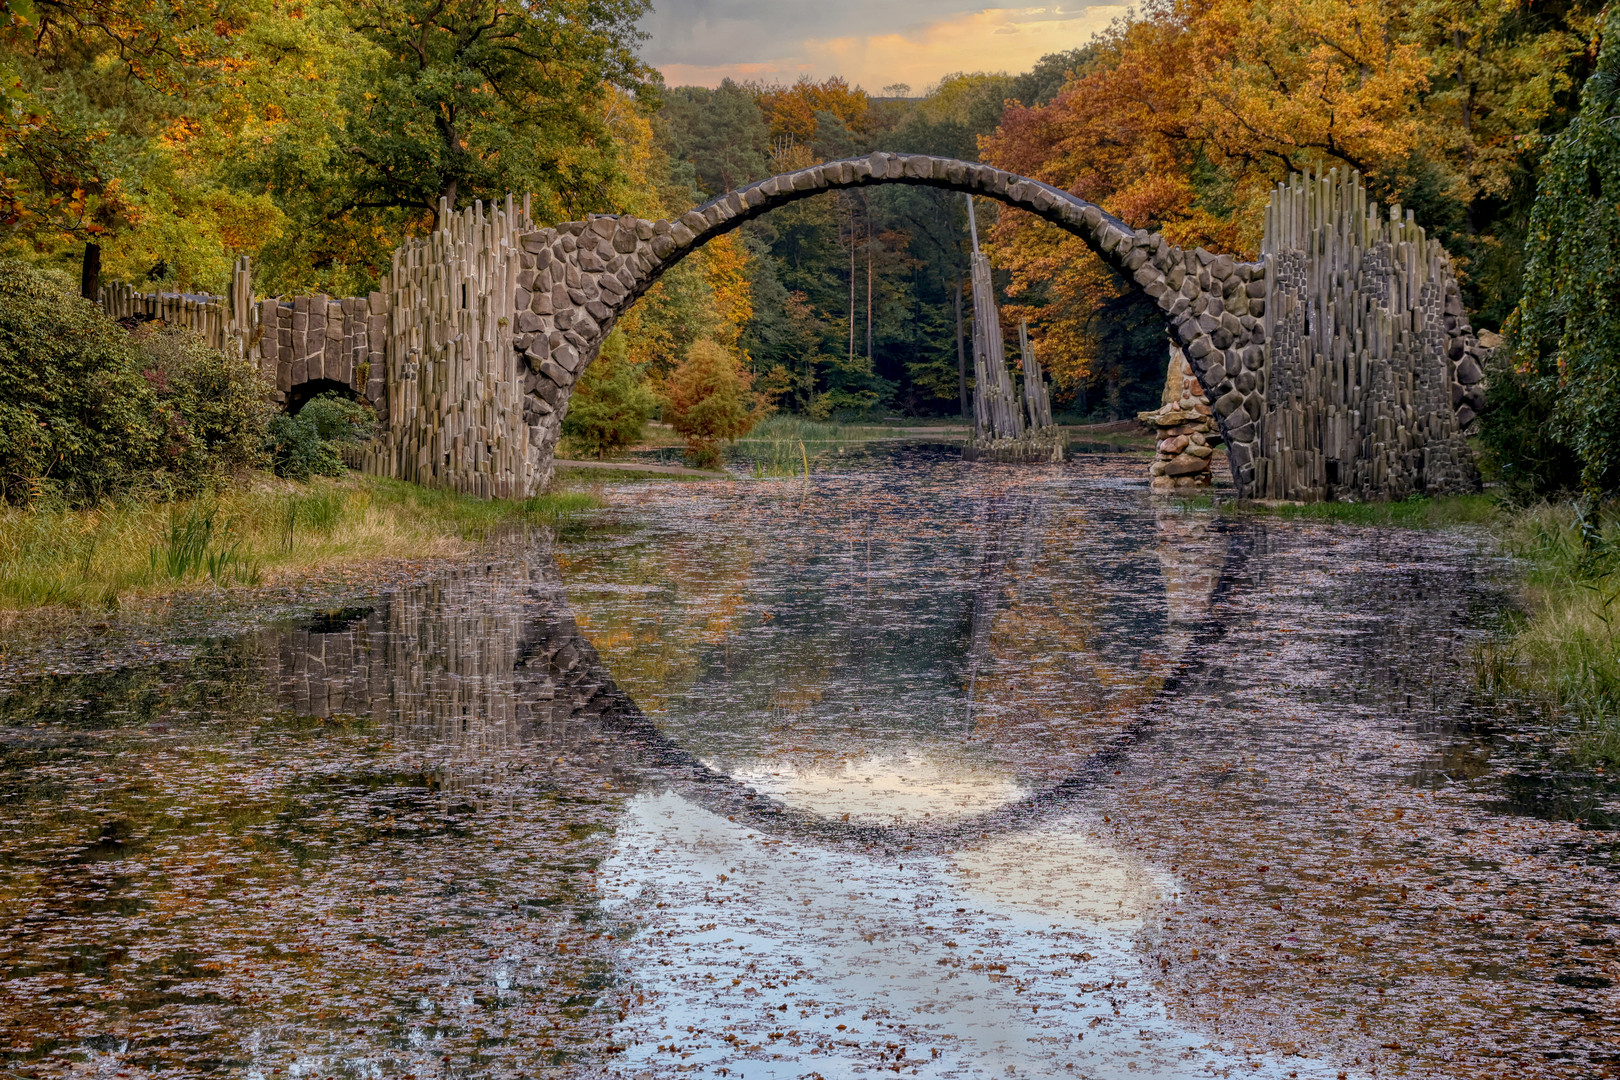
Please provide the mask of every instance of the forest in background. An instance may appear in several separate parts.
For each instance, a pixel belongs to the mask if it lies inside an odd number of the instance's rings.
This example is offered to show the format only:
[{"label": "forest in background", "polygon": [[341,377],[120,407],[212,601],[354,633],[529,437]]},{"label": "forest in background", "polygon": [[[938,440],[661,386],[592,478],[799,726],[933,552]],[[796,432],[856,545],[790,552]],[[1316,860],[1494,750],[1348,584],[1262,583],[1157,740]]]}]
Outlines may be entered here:
[{"label": "forest in background", "polygon": [[[374,286],[401,237],[430,229],[441,197],[457,205],[528,190],[543,224],[605,211],[664,217],[763,175],[878,149],[976,158],[1064,187],[1176,242],[1253,255],[1269,187],[1293,170],[1336,165],[1361,169],[1377,197],[1409,207],[1454,255],[1477,325],[1500,327],[1517,304],[1538,177],[1551,140],[1569,124],[1596,59],[1600,9],[1591,3],[1417,0],[1154,0],[1080,49],[1049,55],[1025,73],[954,73],[918,95],[901,85],[870,93],[837,78],[793,84],[668,88],[637,56],[645,0],[564,0],[508,10],[491,0],[200,0],[5,0],[0,200],[4,252],[75,273],[87,242],[101,247],[104,275],[145,288],[220,292],[235,256],[252,255],[261,291],[355,294]],[[823,195],[751,223],[673,271],[625,320],[610,358],[636,377],[660,385],[701,340],[733,352],[774,407],[817,417],[958,412],[957,313],[966,271],[965,200],[936,190],[884,187]],[[1064,232],[986,203],[980,220],[1013,326],[1026,317],[1062,410],[1099,419],[1123,417],[1157,402],[1165,350],[1158,313]]]}]

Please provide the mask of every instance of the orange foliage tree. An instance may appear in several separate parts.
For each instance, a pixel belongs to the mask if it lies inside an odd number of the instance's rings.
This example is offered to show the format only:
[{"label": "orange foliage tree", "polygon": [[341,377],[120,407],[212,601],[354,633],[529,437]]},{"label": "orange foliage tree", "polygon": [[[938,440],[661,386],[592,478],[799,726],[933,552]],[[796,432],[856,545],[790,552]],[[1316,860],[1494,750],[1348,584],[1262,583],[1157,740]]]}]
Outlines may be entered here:
[{"label": "orange foliage tree", "polygon": [[809,145],[818,134],[817,112],[824,112],[837,117],[849,131],[858,132],[866,130],[870,112],[870,98],[863,90],[852,86],[841,76],[834,76],[818,83],[803,75],[797,82],[791,85],[750,84],[774,140],[784,140],[800,145]]}]

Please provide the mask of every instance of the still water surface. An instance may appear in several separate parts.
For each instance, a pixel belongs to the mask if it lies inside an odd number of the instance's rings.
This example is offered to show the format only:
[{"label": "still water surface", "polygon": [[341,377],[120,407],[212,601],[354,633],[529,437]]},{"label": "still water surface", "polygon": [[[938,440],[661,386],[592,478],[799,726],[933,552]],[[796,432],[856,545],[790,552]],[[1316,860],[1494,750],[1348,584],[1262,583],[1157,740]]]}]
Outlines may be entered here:
[{"label": "still water surface", "polygon": [[1512,576],[1477,535],[1238,522],[1150,501],[1132,457],[1087,456],[1058,467],[965,466],[946,452],[915,448],[847,455],[810,480],[623,487],[589,528],[561,538],[514,537],[485,558],[420,585],[224,635],[177,619],[156,661],[91,660],[81,645],[11,683],[1,699],[0,1070],[14,1075],[467,1076],[1620,1076],[1614,784],[1560,767],[1533,715],[1475,699],[1471,651],[1508,603]]}]

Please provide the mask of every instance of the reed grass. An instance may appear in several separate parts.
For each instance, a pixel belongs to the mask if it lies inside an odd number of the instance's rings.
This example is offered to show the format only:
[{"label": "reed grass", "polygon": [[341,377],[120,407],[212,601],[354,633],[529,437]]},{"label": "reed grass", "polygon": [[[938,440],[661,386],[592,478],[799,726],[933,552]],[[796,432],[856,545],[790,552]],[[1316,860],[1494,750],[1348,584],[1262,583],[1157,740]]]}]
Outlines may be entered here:
[{"label": "reed grass", "polygon": [[851,445],[880,439],[902,437],[911,434],[906,427],[863,424],[849,424],[817,421],[791,414],[776,414],[766,418],[735,445],[744,455],[759,445],[779,444],[796,446],[802,442],[812,453],[820,446]]},{"label": "reed grass", "polygon": [[251,585],[328,566],[371,560],[452,557],[511,525],[560,526],[601,503],[587,492],[565,491],[524,500],[484,500],[403,482],[353,475],[301,484],[260,475],[233,489],[170,504],[126,499],[89,510],[0,507],[0,610],[20,611],[50,606],[77,608],[115,607],[125,600],[166,594],[190,588]]},{"label": "reed grass", "polygon": [[1536,506],[1509,517],[1500,532],[1506,549],[1526,562],[1526,610],[1477,655],[1480,680],[1486,691],[1503,691],[1534,700],[1568,730],[1571,752],[1578,763],[1595,766],[1620,764],[1620,516],[1613,510],[1588,514],[1575,502]]}]

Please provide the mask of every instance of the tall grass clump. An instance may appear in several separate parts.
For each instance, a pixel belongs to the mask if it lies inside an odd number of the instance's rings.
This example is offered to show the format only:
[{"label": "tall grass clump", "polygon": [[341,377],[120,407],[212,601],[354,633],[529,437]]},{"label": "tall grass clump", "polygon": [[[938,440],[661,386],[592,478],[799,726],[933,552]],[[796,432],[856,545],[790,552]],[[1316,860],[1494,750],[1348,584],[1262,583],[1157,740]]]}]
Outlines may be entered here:
[{"label": "tall grass clump", "polygon": [[579,520],[600,501],[585,493],[565,492],[521,500],[489,500],[356,474],[303,484],[258,474],[251,480],[219,492],[161,502],[137,498],[107,499],[90,508],[74,508],[59,502],[27,508],[0,504],[0,610],[19,611],[50,605],[78,608],[113,607],[128,599],[171,593],[179,589],[248,586],[269,578],[350,563],[458,557],[505,526],[556,525]]},{"label": "tall grass clump", "polygon": [[1481,677],[1487,687],[1527,696],[1570,727],[1574,757],[1588,764],[1620,764],[1620,520],[1615,513],[1590,510],[1580,501],[1532,507],[1510,519],[1501,532],[1507,549],[1527,562],[1527,613],[1509,627],[1509,632],[1483,650],[1479,661]]}]

